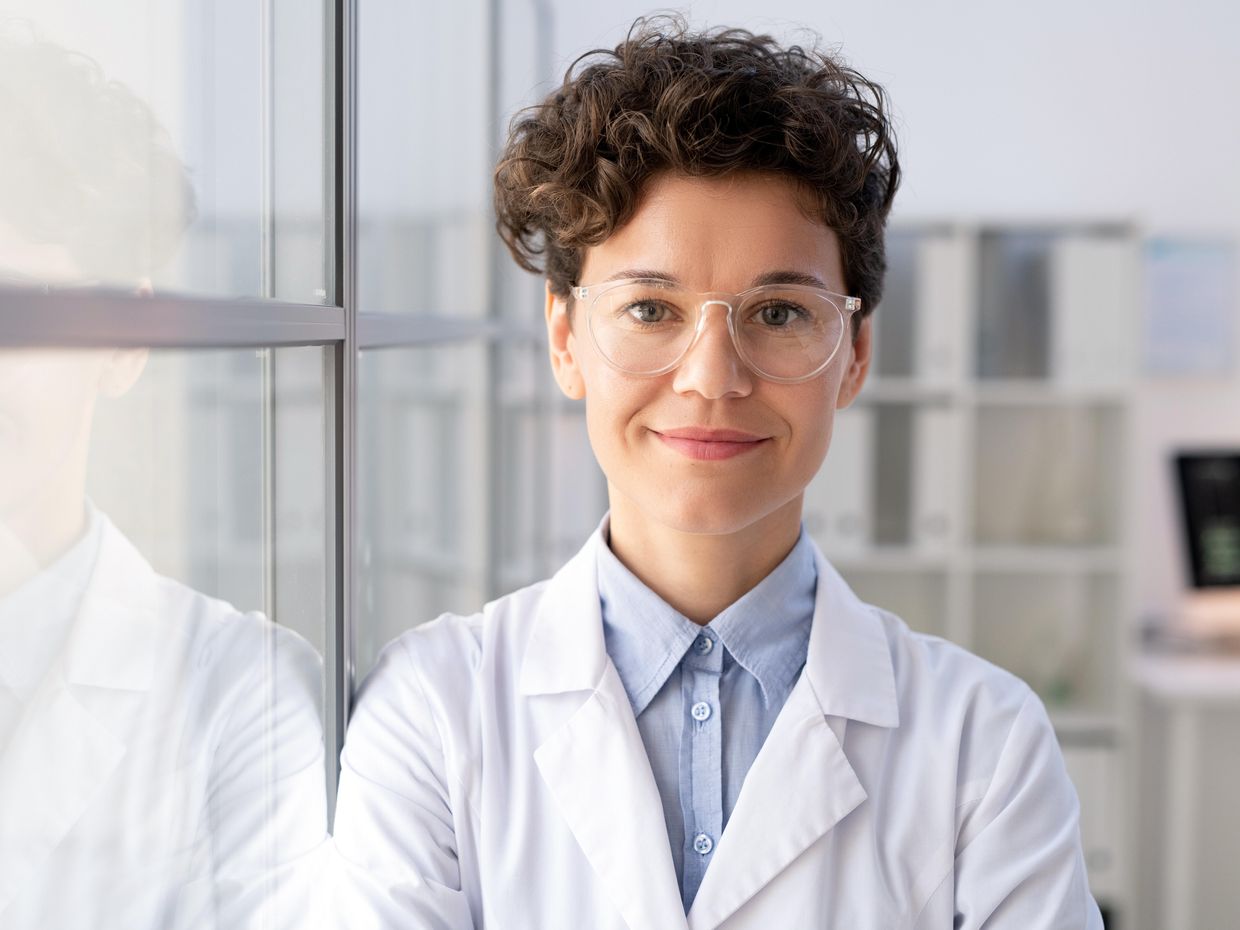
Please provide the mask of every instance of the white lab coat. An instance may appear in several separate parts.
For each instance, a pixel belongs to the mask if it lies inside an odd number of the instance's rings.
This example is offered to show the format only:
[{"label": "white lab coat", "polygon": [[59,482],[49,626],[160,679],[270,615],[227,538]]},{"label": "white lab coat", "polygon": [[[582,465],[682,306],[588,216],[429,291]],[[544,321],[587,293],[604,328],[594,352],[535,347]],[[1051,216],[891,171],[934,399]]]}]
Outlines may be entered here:
[{"label": "white lab coat", "polygon": [[861,602],[816,548],[819,580],[806,666],[749,772],[688,916],[683,911],[656,786],[624,688],[604,649],[596,575],[597,534],[555,577],[488,604],[479,616],[443,616],[390,644],[361,692],[344,750],[334,843],[336,925],[349,928],[494,928],[498,930],[697,930],[750,928],[1074,930],[1102,928],[1100,915],[1088,889],[1078,830],[1078,802],[1043,705],[1019,679],[945,641],[911,632],[897,617]]},{"label": "white lab coat", "polygon": [[254,614],[245,614],[160,575],[104,516],[97,558],[63,649],[23,707],[0,756],[0,926],[8,930],[199,930],[302,926],[310,872],[325,846],[326,824],[319,703],[321,660],[302,639]]}]

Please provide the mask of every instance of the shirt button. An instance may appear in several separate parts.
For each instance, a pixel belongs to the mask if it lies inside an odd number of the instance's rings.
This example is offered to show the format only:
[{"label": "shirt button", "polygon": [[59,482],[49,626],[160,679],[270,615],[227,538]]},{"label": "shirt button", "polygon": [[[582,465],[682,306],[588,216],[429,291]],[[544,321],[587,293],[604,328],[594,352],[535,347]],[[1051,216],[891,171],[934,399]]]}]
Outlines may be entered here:
[{"label": "shirt button", "polygon": [[714,643],[710,637],[703,634],[698,636],[694,643],[694,651],[699,655],[707,655],[712,651]]},{"label": "shirt button", "polygon": [[703,833],[700,833],[694,837],[693,846],[694,850],[703,856],[709,854],[713,848],[713,842],[709,836]]},{"label": "shirt button", "polygon": [[706,702],[698,702],[693,705],[691,709],[691,714],[694,719],[698,721],[705,721],[711,716],[712,710],[710,705]]}]

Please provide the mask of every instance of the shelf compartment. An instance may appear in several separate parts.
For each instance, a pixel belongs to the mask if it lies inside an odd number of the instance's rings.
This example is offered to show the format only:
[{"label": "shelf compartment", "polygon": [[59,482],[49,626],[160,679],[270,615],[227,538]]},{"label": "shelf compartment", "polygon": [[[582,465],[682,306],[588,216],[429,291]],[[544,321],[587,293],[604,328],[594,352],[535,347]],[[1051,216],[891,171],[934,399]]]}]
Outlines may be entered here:
[{"label": "shelf compartment", "polygon": [[973,578],[973,629],[975,652],[1023,679],[1040,695],[1050,712],[1065,722],[1104,719],[1115,715],[1117,632],[1120,613],[1120,576],[1113,573],[1066,574],[1059,573],[981,573]]},{"label": "shelf compartment", "polygon": [[981,546],[972,551],[972,561],[974,568],[980,571],[1020,573],[1024,572],[1065,574],[1066,575],[1095,572],[1122,571],[1124,554],[1118,548],[1103,546],[996,546]]},{"label": "shelf compartment", "polygon": [[1110,406],[1050,406],[978,409],[974,458],[973,536],[977,545],[1058,546],[1087,546],[1114,545],[1119,537],[1121,488],[1115,464],[1123,452],[1123,411]]}]

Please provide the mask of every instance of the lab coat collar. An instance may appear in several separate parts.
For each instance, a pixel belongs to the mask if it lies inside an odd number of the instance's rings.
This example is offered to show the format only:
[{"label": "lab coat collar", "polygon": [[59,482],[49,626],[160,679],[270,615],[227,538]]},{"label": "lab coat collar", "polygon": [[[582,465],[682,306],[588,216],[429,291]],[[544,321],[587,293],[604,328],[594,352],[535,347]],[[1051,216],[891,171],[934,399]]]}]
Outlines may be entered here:
[{"label": "lab coat collar", "polygon": [[585,544],[548,582],[528,642],[521,667],[520,690],[524,696],[561,693],[596,689],[609,663],[606,652],[598,588],[597,565],[597,546],[603,545],[601,523]]},{"label": "lab coat collar", "polygon": [[562,707],[562,717],[535,751],[534,760],[564,819],[607,894],[630,927],[648,930],[713,930],[758,893],[798,857],[868,798],[828,718],[834,716],[885,727],[899,725],[893,668],[885,633],[875,612],[861,602],[815,546],[818,585],[806,665],[746,777],[733,812],[689,914],[685,915],[676,881],[660,798],[624,686],[606,655],[598,593],[596,546],[604,543],[597,532],[547,585],[524,656],[519,687],[528,696],[585,692],[579,701]]},{"label": "lab coat collar", "polygon": [[17,589],[0,597],[0,684],[7,684],[22,702],[26,701],[56,659],[61,655],[95,565],[102,535],[103,521],[101,513],[88,499],[84,505],[86,527],[81,537],[49,565],[39,569]]},{"label": "lab coat collar", "polygon": [[804,674],[824,714],[846,718],[886,728],[899,727],[899,716],[894,667],[886,634],[874,608],[861,601],[815,544],[813,548],[818,572],[818,586]]},{"label": "lab coat collar", "polygon": [[[152,684],[159,639],[154,601],[156,576],[146,561],[105,516],[99,552],[62,659],[44,677],[26,707],[0,759],[0,815],[7,835],[21,840],[0,845],[0,913],[12,901],[74,827],[127,753],[124,709],[135,700],[144,700]],[[116,688],[129,692],[129,700],[119,704],[114,700]]]},{"label": "lab coat collar", "polygon": [[[811,540],[818,580],[804,675],[822,713],[889,728],[900,725],[895,677],[887,638],[873,608],[861,601]],[[521,693],[526,696],[596,689],[608,665],[598,593],[597,547],[603,544],[602,523],[581,549],[549,582],[524,655],[520,681]]]},{"label": "lab coat collar", "polygon": [[886,635],[875,611],[860,600],[814,545],[818,582],[806,665],[745,778],[734,809],[688,915],[689,930],[714,930],[869,797],[842,747],[848,723],[831,725],[831,717],[888,728],[900,724],[893,666]]}]

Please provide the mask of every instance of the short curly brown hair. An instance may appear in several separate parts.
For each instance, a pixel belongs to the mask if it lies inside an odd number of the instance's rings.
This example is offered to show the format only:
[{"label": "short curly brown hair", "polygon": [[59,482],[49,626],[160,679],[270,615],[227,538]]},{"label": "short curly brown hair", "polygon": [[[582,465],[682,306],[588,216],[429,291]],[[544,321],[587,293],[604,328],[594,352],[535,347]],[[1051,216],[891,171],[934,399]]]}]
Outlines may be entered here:
[{"label": "short curly brown hair", "polygon": [[838,235],[847,291],[863,301],[855,325],[879,303],[885,266],[884,229],[901,173],[884,90],[823,51],[780,45],[772,37],[734,28],[693,34],[681,17],[639,18],[615,51],[593,50],[575,60],[557,91],[515,116],[493,178],[497,230],[521,267],[546,275],[552,293],[569,300],[587,247],[602,242],[631,217],[647,179],[665,169],[691,176],[716,176],[739,170],[772,171],[795,180],[810,194],[814,215]]}]

